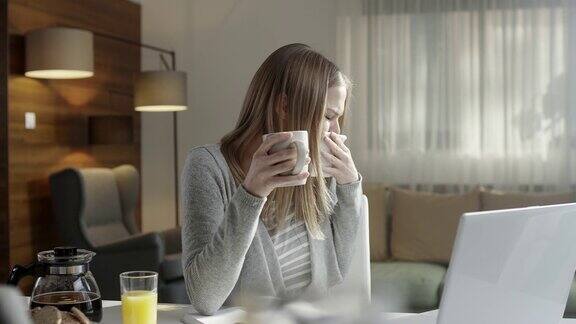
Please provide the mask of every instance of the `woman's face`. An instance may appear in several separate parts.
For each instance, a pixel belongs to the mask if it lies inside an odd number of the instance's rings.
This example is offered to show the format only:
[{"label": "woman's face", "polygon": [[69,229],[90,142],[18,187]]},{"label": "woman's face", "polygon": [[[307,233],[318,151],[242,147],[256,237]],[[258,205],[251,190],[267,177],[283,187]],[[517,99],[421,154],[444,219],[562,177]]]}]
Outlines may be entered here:
[{"label": "woman's face", "polygon": [[331,87],[327,89],[326,101],[325,106],[325,114],[322,127],[323,132],[331,132],[340,133],[339,117],[341,117],[344,112],[345,103],[347,91],[345,86],[338,86],[334,87]]}]

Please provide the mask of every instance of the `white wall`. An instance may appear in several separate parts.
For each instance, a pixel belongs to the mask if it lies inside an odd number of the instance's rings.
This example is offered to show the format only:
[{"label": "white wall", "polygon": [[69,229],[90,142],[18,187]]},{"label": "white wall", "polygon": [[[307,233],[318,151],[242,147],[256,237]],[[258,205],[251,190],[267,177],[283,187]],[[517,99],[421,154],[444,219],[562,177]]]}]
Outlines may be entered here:
[{"label": "white wall", "polygon": [[190,16],[192,39],[190,44],[188,57],[191,61],[190,80],[189,84],[191,109],[181,115],[179,120],[181,151],[180,160],[184,160],[187,149],[201,144],[217,142],[225,133],[233,128],[240,110],[244,95],[250,81],[259,66],[272,51],[285,44],[304,41],[331,58],[335,51],[336,13],[335,0],[218,0],[192,0]]},{"label": "white wall", "polygon": [[[189,110],[178,114],[179,164],[181,169],[189,149],[202,144],[218,142],[223,135],[234,127],[245,92],[252,77],[267,55],[282,45],[295,42],[307,43],[330,58],[334,58],[336,49],[336,0],[171,0],[167,1],[142,0],[143,41],[176,49],[179,57],[179,67],[188,73]],[[142,125],[143,205],[143,219],[144,229],[151,230],[173,226],[173,191],[171,120],[169,115],[160,116],[144,114]],[[155,61],[146,59],[142,61],[144,67],[154,65]]]},{"label": "white wall", "polygon": [[[160,230],[176,226],[175,221],[173,150],[173,128],[172,113],[149,113],[141,113],[142,195],[142,227],[144,231]],[[177,52],[177,68],[186,61],[188,36],[188,0],[168,0],[164,1],[152,0],[140,0],[135,2],[142,4],[142,34],[141,38],[143,43],[173,50]],[[157,52],[142,49],[142,70],[154,70],[163,69]]]}]

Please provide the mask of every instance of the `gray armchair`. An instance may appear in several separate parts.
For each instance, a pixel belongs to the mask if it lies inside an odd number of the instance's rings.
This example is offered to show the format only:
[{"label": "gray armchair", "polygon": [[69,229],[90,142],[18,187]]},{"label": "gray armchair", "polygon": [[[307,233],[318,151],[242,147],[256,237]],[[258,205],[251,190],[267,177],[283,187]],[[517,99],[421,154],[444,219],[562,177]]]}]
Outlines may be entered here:
[{"label": "gray armchair", "polygon": [[104,299],[120,299],[119,274],[125,271],[138,270],[147,270],[159,272],[159,298],[160,302],[188,303],[181,265],[181,245],[180,230],[176,228],[160,233],[155,232],[143,234],[137,229],[134,216],[138,201],[139,187],[139,178],[137,170],[133,166],[123,165],[113,169],[99,168],[76,169],[70,168],[51,175],[50,182],[53,207],[61,237],[65,244],[91,250],[97,253],[91,264],[91,269],[97,281]]}]

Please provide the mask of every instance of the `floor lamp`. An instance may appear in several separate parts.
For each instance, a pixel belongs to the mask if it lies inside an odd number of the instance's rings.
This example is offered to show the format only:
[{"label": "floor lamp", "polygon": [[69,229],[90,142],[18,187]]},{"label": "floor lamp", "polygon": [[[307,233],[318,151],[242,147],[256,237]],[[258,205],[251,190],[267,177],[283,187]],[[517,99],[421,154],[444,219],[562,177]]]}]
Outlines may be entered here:
[{"label": "floor lamp", "polygon": [[[135,110],[142,112],[172,112],[173,122],[175,204],[175,222],[179,227],[179,193],[177,112],[187,110],[187,80],[185,72],[176,71],[176,51],[166,49],[103,33],[65,27],[51,27],[31,31],[26,36],[26,76],[34,78],[55,79],[71,79],[92,77],[94,73],[94,67],[93,36],[99,37],[158,52],[166,70],[160,71],[145,71],[136,76],[134,92]],[[167,62],[164,55],[168,55],[171,63]]]}]

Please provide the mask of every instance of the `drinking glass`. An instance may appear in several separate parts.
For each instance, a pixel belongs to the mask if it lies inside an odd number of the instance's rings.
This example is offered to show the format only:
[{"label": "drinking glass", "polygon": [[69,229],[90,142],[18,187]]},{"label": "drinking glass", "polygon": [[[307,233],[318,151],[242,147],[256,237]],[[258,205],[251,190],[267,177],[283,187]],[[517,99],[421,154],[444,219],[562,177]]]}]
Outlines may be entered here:
[{"label": "drinking glass", "polygon": [[123,324],[157,324],[157,293],[158,273],[150,271],[131,271],[120,274],[121,297],[122,303],[122,310]]}]

